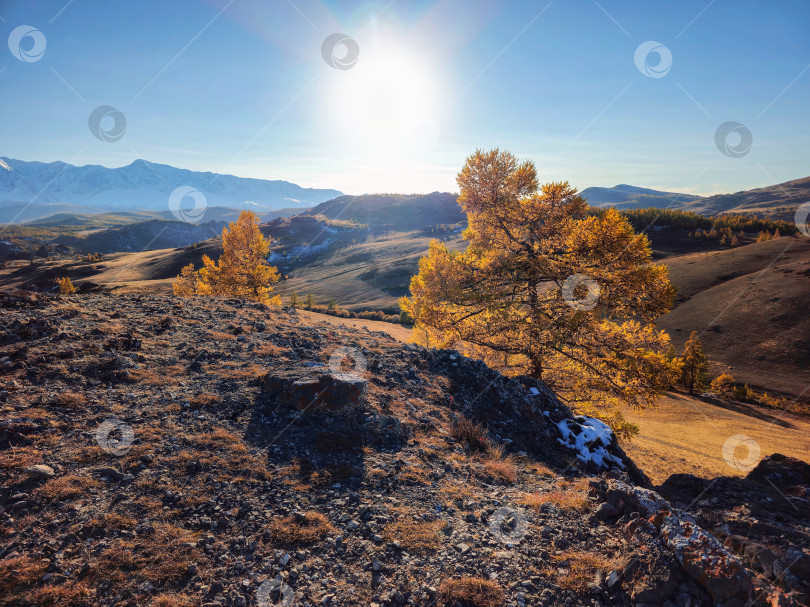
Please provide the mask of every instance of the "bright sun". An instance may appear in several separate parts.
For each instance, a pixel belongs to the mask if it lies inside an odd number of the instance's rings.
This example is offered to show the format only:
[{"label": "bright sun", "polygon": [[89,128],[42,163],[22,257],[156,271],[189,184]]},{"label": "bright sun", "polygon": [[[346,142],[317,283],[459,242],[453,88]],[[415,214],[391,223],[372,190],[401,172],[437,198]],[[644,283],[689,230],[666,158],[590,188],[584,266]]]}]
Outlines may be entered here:
[{"label": "bright sun", "polygon": [[335,75],[333,100],[337,120],[345,139],[354,147],[359,147],[370,153],[416,150],[432,146],[438,137],[437,104],[438,91],[429,69],[429,64],[416,54],[403,49],[380,48],[364,50],[362,45],[359,60],[352,68]]}]

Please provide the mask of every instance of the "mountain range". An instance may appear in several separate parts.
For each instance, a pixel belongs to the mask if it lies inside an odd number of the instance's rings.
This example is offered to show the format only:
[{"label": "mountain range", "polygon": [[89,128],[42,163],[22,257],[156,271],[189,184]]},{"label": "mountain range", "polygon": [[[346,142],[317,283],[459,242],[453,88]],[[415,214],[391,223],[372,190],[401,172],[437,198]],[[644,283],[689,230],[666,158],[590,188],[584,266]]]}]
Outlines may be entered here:
[{"label": "mountain range", "polygon": [[[30,162],[0,157],[0,222],[25,222],[60,213],[95,213],[124,210],[170,211],[169,199],[177,188],[184,187],[198,191],[204,196],[206,206],[213,206],[255,210],[261,214],[283,208],[306,208],[342,195],[339,190],[306,188],[286,181],[245,178],[216,173],[191,171],[139,159],[124,167],[110,168],[97,165],[76,166],[62,162]],[[191,206],[191,199],[187,197],[182,203]]]},{"label": "mountain range", "polygon": [[[347,196],[334,189],[304,188],[288,181],[245,178],[222,174],[192,171],[139,159],[124,167],[108,168],[97,165],[76,166],[62,162],[30,162],[0,157],[0,223],[25,223],[57,215],[84,215],[128,211],[146,211],[168,220],[177,218],[169,201],[178,188],[202,193],[207,211],[200,220],[231,220],[235,210],[248,209],[256,211],[264,221],[302,213],[313,215],[320,214],[332,219],[354,219],[377,230],[385,230],[391,224],[389,213],[394,213],[411,228],[399,224],[398,229],[417,229],[426,224],[450,224],[465,220],[455,202],[456,194],[438,192],[422,195],[377,195]],[[797,207],[810,199],[810,176],[766,187],[733,193],[704,196],[664,191],[623,184],[610,187],[588,187],[581,192],[590,205],[599,207],[614,206],[621,209],[654,207],[678,209],[708,215],[742,212],[768,216],[775,219],[792,220]],[[181,200],[184,210],[191,206],[192,198],[188,196]]]}]

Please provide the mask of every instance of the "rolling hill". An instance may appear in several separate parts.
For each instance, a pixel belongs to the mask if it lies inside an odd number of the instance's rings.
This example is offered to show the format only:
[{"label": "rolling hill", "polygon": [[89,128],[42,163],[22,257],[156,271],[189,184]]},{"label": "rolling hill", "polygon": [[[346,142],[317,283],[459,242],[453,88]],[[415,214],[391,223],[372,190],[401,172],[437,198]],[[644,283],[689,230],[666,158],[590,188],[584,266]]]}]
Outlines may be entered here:
[{"label": "rolling hill", "polygon": [[584,189],[580,194],[585,198],[591,206],[602,207],[612,206],[621,209],[654,207],[659,209],[668,207],[679,208],[684,204],[700,200],[700,196],[661,191],[621,184],[610,188],[604,187],[592,187]]},{"label": "rolling hill", "polygon": [[358,196],[342,196],[325,202],[301,213],[307,215],[322,215],[330,219],[343,220],[353,220],[359,223],[368,225],[374,231],[397,231],[404,232],[424,228],[428,226],[454,224],[466,221],[466,217],[456,201],[457,194],[434,192],[424,195],[377,194]]},{"label": "rolling hill", "polygon": [[721,194],[693,201],[685,206],[683,210],[689,210],[702,214],[717,214],[725,212],[754,214],[767,216],[774,219],[793,221],[796,209],[800,205],[810,201],[810,176],[762,188],[743,191],[732,194]]},{"label": "rolling hill", "polygon": [[695,212],[704,215],[718,215],[724,213],[742,213],[789,221],[793,221],[796,209],[802,204],[810,201],[810,177],[806,177],[761,188],[746,190],[731,194],[720,194],[705,197],[654,190],[627,185],[618,185],[611,188],[601,187],[592,187],[584,189],[581,193],[592,206],[601,207],[613,206],[620,209],[641,208],[651,207],[658,208],[669,208]]}]

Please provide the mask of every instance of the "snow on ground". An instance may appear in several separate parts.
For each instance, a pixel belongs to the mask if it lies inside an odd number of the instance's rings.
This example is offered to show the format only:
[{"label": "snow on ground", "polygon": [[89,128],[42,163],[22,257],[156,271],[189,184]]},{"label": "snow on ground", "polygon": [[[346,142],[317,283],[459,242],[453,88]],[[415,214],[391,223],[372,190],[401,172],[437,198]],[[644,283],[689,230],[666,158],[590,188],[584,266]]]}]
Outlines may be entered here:
[{"label": "snow on ground", "polygon": [[613,433],[609,426],[597,419],[583,416],[579,416],[573,419],[564,419],[557,424],[563,438],[558,440],[561,444],[577,451],[577,458],[586,463],[592,462],[601,467],[610,467],[611,462],[621,468],[625,467],[622,461],[617,457],[608,452],[606,448],[612,443]]}]

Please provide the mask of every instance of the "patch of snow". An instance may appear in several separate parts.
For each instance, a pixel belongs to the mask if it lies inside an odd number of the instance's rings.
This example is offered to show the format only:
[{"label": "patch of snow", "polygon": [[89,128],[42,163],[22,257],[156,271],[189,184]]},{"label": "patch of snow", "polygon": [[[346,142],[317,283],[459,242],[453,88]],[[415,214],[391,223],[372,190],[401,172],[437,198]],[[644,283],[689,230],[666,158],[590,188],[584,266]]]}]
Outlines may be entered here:
[{"label": "patch of snow", "polygon": [[538,388],[534,387],[530,387],[529,390],[532,395],[540,395],[540,392]]},{"label": "patch of snow", "polygon": [[564,419],[556,424],[563,438],[558,440],[560,444],[577,451],[577,458],[585,463],[592,462],[599,467],[610,467],[611,463],[615,464],[624,469],[624,464],[619,458],[609,453],[606,448],[612,443],[613,433],[609,426],[594,418],[580,416],[573,419]]}]

